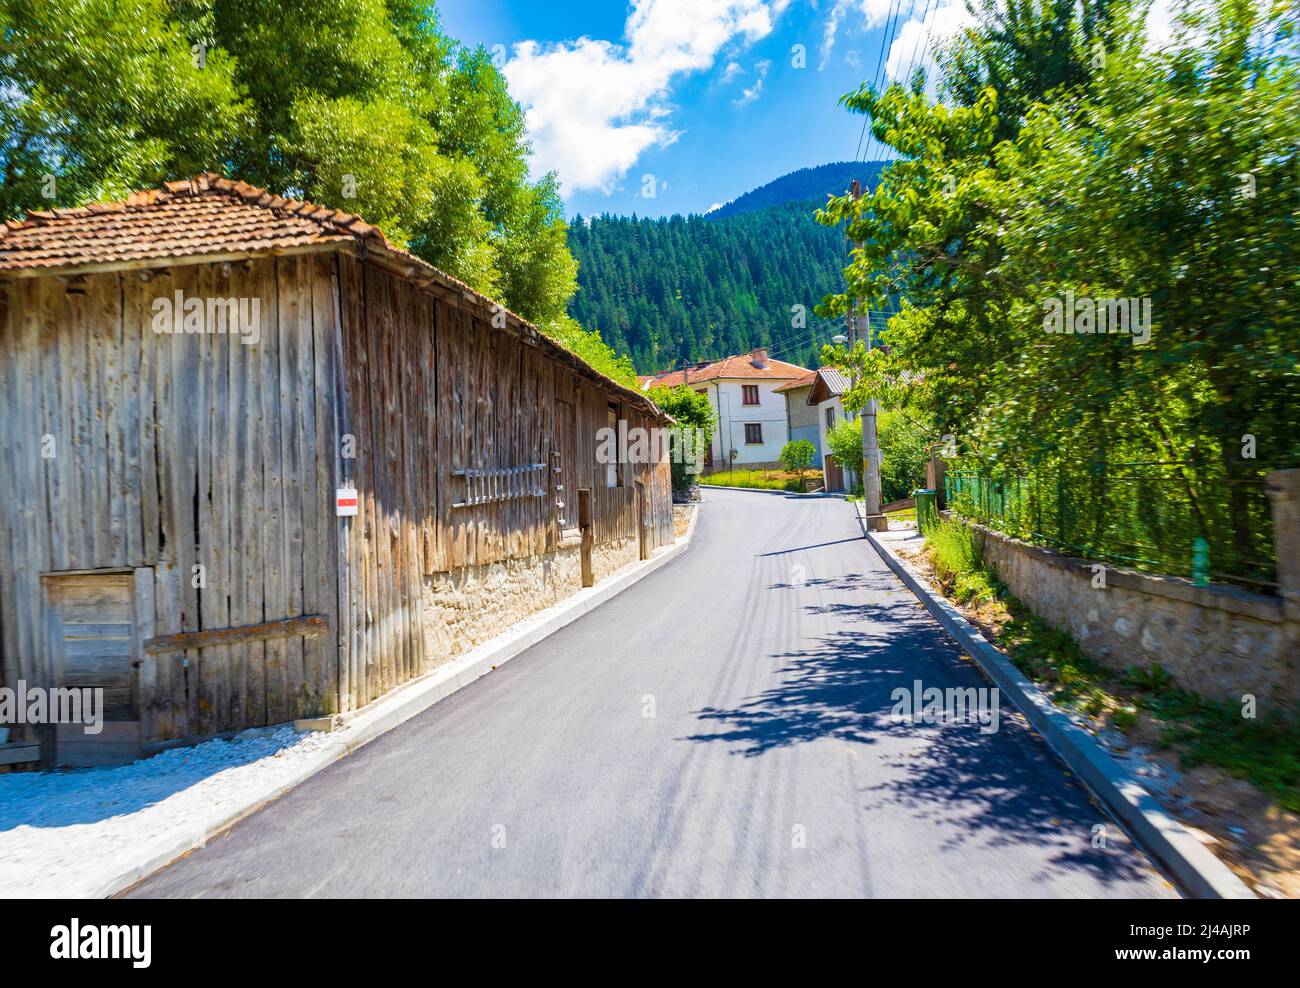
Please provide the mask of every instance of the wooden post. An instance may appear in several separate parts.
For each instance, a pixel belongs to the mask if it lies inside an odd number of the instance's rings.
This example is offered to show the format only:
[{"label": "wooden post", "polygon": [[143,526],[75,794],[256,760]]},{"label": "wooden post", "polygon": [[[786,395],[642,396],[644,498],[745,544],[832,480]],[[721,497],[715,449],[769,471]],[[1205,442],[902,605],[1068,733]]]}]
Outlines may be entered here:
[{"label": "wooden post", "polygon": [[639,553],[639,559],[643,561],[649,559],[649,537],[648,524],[649,508],[646,498],[646,485],[638,479],[635,483],[635,491],[638,533]]},{"label": "wooden post", "polygon": [[[881,457],[877,433],[877,409],[875,399],[869,397],[862,411],[863,459],[861,463],[866,527],[872,531],[887,531],[888,523],[881,511],[882,504],[880,470]],[[856,310],[851,310],[850,322],[851,330],[851,346],[855,346],[859,336],[858,321],[859,317]],[[866,351],[870,352],[872,348],[872,334],[868,307],[865,334]],[[862,190],[860,181],[854,179],[851,185],[851,194],[855,201],[861,198]],[[855,374],[853,384],[857,385]]]},{"label": "wooden post", "polygon": [[578,503],[579,525],[581,536],[580,551],[582,579],[582,587],[591,587],[595,583],[592,556],[594,541],[594,533],[592,503],[592,492],[590,488],[578,488]]},{"label": "wooden post", "polygon": [[930,448],[930,455],[926,467],[926,487],[936,491],[936,503],[939,510],[946,509],[945,464],[939,453],[942,445],[936,444]]}]

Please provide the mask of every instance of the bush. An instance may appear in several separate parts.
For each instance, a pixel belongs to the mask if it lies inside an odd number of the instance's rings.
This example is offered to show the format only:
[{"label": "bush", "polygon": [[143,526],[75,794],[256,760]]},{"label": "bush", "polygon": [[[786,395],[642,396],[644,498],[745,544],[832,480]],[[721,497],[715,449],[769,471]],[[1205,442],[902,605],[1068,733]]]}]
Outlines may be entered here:
[{"label": "bush", "polygon": [[780,452],[779,459],[782,465],[787,471],[798,474],[801,481],[803,473],[812,463],[816,453],[816,448],[810,441],[801,439],[788,442]]},{"label": "bush", "polygon": [[911,497],[916,489],[925,486],[925,469],[929,458],[927,448],[930,438],[929,430],[897,412],[884,411],[879,414],[877,420],[878,440],[881,452],[881,483],[883,504]]},{"label": "bush", "polygon": [[936,573],[943,581],[982,571],[982,557],[971,529],[962,523],[941,517],[937,525],[931,527],[926,536]]},{"label": "bush", "polygon": [[[881,489],[882,503],[888,503],[910,497],[917,488],[924,485],[929,436],[927,429],[898,413],[882,412],[877,415],[877,433],[881,456]],[[827,435],[829,451],[841,465],[860,476],[863,457],[862,418],[842,421],[830,429]]]},{"label": "bush", "polygon": [[845,470],[850,470],[856,475],[861,476],[863,442],[861,419],[840,421],[827,432],[828,451]]}]

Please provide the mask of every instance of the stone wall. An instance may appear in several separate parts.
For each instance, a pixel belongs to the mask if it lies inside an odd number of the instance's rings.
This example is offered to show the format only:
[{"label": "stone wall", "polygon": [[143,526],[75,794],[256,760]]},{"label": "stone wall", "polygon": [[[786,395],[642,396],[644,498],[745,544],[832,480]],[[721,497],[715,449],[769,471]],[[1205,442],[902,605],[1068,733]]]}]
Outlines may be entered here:
[{"label": "stone wall", "polygon": [[1097,586],[1095,564],[1014,540],[977,525],[986,562],[1015,595],[1041,617],[1072,635],[1085,653],[1115,670],[1160,665],[1183,687],[1213,699],[1239,701],[1245,692],[1256,696],[1262,713],[1267,707],[1300,709],[1300,470],[1278,472],[1270,476],[1279,564],[1279,595],[1265,596],[1226,586],[1197,587],[1187,580],[1105,567],[1104,589]]},{"label": "stone wall", "polygon": [[[424,624],[426,647],[441,663],[470,650],[509,629],[513,625],[581,590],[580,550],[576,544],[545,555],[509,560],[426,576],[423,589]],[[594,545],[592,559],[597,582],[638,559],[639,552],[636,538]]]}]

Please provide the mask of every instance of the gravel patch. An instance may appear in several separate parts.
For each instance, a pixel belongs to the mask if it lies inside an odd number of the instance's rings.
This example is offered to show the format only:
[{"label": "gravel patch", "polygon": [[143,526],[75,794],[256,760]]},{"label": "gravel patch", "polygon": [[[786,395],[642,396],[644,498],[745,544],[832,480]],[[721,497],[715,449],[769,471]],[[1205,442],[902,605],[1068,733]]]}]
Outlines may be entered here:
[{"label": "gravel patch", "polygon": [[0,775],[0,897],[71,897],[90,894],[125,863],[137,859],[142,846],[165,843],[199,830],[216,810],[239,808],[252,795],[291,781],[298,767],[335,737],[325,732],[296,733],[291,727],[249,730],[229,741],[217,740],[165,752],[121,767],[51,772],[25,772]]}]

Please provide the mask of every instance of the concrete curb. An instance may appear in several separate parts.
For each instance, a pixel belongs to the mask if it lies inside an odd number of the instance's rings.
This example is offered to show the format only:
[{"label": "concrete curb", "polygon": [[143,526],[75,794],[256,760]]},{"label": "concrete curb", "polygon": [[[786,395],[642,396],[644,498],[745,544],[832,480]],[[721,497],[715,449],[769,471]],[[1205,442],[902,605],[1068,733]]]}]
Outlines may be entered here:
[{"label": "concrete curb", "polygon": [[690,547],[700,512],[696,507],[685,535],[650,559],[626,566],[600,585],[581,590],[565,600],[524,620],[507,632],[381,698],[351,716],[328,744],[304,761],[289,778],[244,799],[238,807],[222,809],[195,826],[190,836],[164,838],[132,853],[133,861],[122,864],[110,878],[97,880],[83,893],[72,896],[101,898],[113,896],[188,853],[203,846],[215,836],[345,756],[431,707],[625,590],[679,556]]},{"label": "concrete curb", "polygon": [[1197,898],[1228,899],[1257,899],[1247,886],[1156,801],[1099,743],[1047,697],[945,599],[930,588],[925,579],[874,534],[864,530],[864,535],[884,561],[1029,721],[1066,765],[1087,785],[1146,852],[1150,853],[1188,894]]}]

